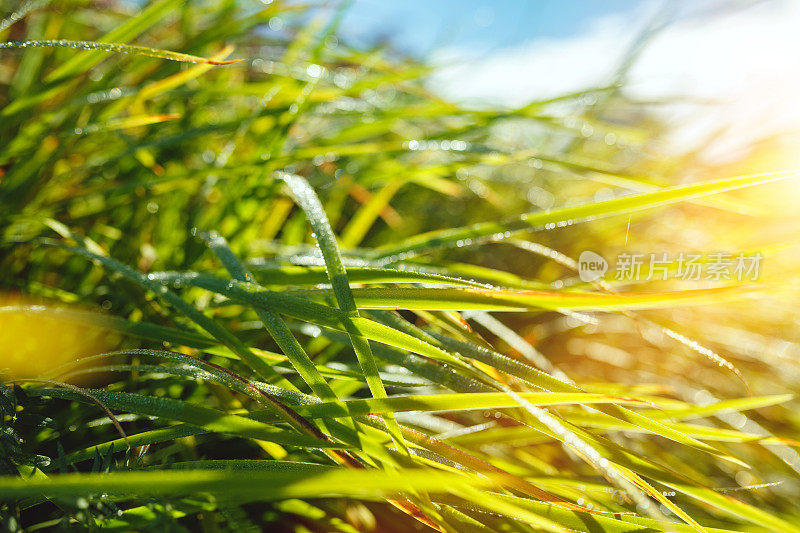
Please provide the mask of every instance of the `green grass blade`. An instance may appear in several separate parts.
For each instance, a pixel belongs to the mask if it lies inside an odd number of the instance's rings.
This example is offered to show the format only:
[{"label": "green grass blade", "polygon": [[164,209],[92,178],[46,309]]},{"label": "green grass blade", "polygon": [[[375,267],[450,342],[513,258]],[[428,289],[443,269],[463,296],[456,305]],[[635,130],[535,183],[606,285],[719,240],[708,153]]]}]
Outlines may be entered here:
[{"label": "green grass blade", "polygon": [[[119,438],[69,453],[65,458],[68,463],[74,463],[94,458],[95,454],[105,455],[112,450],[122,451],[129,445],[133,448],[171,441],[184,437],[197,435],[208,431],[200,427],[188,424],[177,424],[172,426],[128,435],[126,439]],[[50,469],[54,468],[56,464],[51,464]]]},{"label": "green grass blade", "polygon": [[222,61],[176,52],[126,44],[86,41],[54,40],[34,40],[30,41],[0,42],[0,49],[46,47],[58,47],[82,50],[88,50],[137,55],[188,63],[202,63],[216,65],[224,65],[237,62],[242,60],[232,60]]},{"label": "green grass blade", "polygon": [[[374,398],[385,398],[387,394],[379,373],[377,364],[368,341],[353,323],[353,319],[359,320],[358,308],[353,298],[349,282],[336,239],[323,208],[315,192],[304,178],[290,174],[282,174],[281,177],[288,186],[295,200],[303,210],[314,231],[314,235],[325,262],[328,276],[339,307],[351,321],[345,322],[345,330],[351,338],[351,342],[365,376],[369,388]],[[385,416],[389,430],[398,446],[405,448],[404,440],[392,415],[387,413]]]},{"label": "green grass blade", "polygon": [[104,267],[125,277],[147,290],[152,292],[178,310],[193,322],[205,330],[221,343],[227,346],[263,378],[269,381],[274,381],[291,390],[296,388],[281,376],[269,365],[257,356],[230,332],[187,303],[164,285],[156,281],[152,275],[147,276],[119,262],[108,257],[96,254],[84,248],[68,246],[57,243],[61,247],[99,263]]},{"label": "green grass blade", "polygon": [[[421,288],[415,287],[355,288],[351,291],[359,308],[368,309],[451,310],[519,311],[532,309],[601,310],[647,309],[660,307],[717,303],[752,295],[754,287],[734,285],[708,289],[696,289],[658,293],[609,293],[569,291],[525,291],[478,288]],[[289,293],[312,301],[325,302],[331,293],[323,289],[296,290]]]},{"label": "green grass blade", "polygon": [[[310,388],[323,400],[336,400],[336,395],[326,381],[280,316],[271,311],[263,309],[256,309],[257,314],[266,329]],[[254,279],[252,275],[230,249],[225,239],[216,233],[202,234],[202,237],[220,259],[230,274],[239,281],[253,283]]]},{"label": "green grass blade", "polygon": [[0,34],[9,27],[26,16],[30,12],[35,10],[48,4],[51,0],[25,0],[19,8],[4,19],[0,21]]},{"label": "green grass blade", "polygon": [[[518,404],[504,393],[479,393],[465,394],[446,394],[403,396],[394,396],[382,399],[349,400],[340,402],[328,402],[298,407],[298,412],[313,418],[322,417],[348,417],[404,411],[447,411],[516,408]],[[521,397],[535,405],[594,404],[608,403],[643,406],[646,402],[633,398],[623,398],[599,394],[581,393],[551,393],[519,393]]]},{"label": "green grass blade", "polygon": [[492,481],[485,478],[433,472],[429,470],[404,470],[400,476],[373,470],[336,470],[321,472],[262,472],[247,470],[223,471],[213,469],[188,471],[182,470],[123,472],[111,474],[64,474],[51,476],[47,479],[28,480],[19,478],[5,479],[0,484],[0,500],[41,495],[71,497],[101,492],[117,496],[159,496],[210,493],[224,499],[242,502],[257,500],[264,501],[294,498],[334,497],[373,498],[379,494],[391,495],[401,491],[422,490],[445,493],[453,486],[492,486]]},{"label": "green grass blade", "polygon": [[[348,279],[353,283],[436,283],[465,286],[483,286],[484,284],[460,278],[421,271],[380,268],[358,267],[347,267]],[[328,280],[324,267],[286,266],[251,264],[251,269],[263,283],[271,285],[312,285],[324,283]]]},{"label": "green grass blade", "polygon": [[[158,0],[148,6],[137,15],[129,19],[99,39],[100,42],[126,43],[159,22],[183,2],[179,0]],[[88,51],[71,58],[46,76],[45,82],[49,83],[66,79],[86,71],[101,61],[106,54],[101,51]]]},{"label": "green grass blade", "polygon": [[[275,427],[264,422],[168,398],[161,398],[128,393],[91,390],[92,394],[109,408],[122,410],[142,415],[159,417],[164,420],[181,422],[202,428],[207,431],[224,433],[286,445],[316,448],[343,448],[347,446],[300,434],[293,431]],[[82,396],[68,389],[30,389],[30,394],[82,401]]]},{"label": "green grass blade", "polygon": [[617,214],[632,212],[679,202],[798,176],[796,171],[742,176],[695,184],[669,187],[657,191],[548,211],[529,213],[505,222],[481,223],[466,227],[435,231],[421,234],[396,245],[386,245],[375,249],[374,258],[400,258],[433,248],[467,243],[477,239],[495,236],[501,237],[525,229],[548,229]]}]

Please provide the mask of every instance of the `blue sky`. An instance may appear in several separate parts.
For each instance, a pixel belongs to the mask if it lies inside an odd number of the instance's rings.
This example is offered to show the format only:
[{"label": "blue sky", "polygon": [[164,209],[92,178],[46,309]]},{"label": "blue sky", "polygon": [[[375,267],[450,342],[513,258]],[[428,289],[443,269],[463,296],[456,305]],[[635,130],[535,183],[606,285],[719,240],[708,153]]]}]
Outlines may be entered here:
[{"label": "blue sky", "polygon": [[561,38],[581,33],[597,18],[605,15],[626,13],[636,9],[644,2],[640,0],[501,0],[492,2],[485,0],[407,0],[403,1],[377,0],[354,0],[342,24],[343,33],[352,39],[368,43],[378,36],[388,36],[390,42],[400,50],[423,58],[436,49],[443,47],[465,49],[481,54],[516,45],[535,38]]},{"label": "blue sky", "polygon": [[[733,151],[730,146],[776,132],[800,132],[800,107],[785,103],[795,101],[800,91],[800,0],[354,0],[339,29],[347,41],[363,46],[385,37],[397,50],[426,60],[437,67],[429,80],[429,88],[449,99],[466,103],[517,106],[538,98],[545,98],[608,83],[637,36],[659,12],[672,22],[650,40],[627,75],[626,93],[643,100],[672,99],[676,104],[661,107],[665,120],[674,128],[675,146],[687,145],[726,124],[729,128],[726,151]],[[713,106],[693,102],[717,102]]]}]

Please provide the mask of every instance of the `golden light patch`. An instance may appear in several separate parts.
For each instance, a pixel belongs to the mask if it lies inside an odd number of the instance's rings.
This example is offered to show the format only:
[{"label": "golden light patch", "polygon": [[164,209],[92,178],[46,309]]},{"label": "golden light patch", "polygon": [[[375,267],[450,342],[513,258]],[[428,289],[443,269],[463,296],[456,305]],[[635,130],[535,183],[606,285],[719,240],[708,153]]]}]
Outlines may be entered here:
[{"label": "golden light patch", "polygon": [[[17,295],[0,294],[0,376],[5,379],[32,378],[54,379],[53,370],[88,356],[95,355],[113,350],[120,342],[120,335],[103,327],[101,314],[67,307],[60,303],[44,302],[35,302]],[[77,374],[79,375],[54,378],[73,383],[96,382],[102,374]],[[98,360],[92,360],[92,367],[103,363]],[[72,371],[76,368],[64,368],[65,371]]]}]

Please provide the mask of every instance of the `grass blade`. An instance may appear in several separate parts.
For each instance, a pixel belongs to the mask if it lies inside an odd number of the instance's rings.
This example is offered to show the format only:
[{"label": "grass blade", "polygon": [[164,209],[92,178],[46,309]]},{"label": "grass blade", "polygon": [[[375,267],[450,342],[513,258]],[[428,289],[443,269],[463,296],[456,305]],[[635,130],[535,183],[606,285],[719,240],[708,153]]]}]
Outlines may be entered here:
[{"label": "grass blade", "polygon": [[220,61],[187,54],[141,46],[116,43],[85,41],[55,40],[33,40],[29,41],[0,42],[0,49],[42,47],[56,47],[117,53],[137,55],[188,63],[202,63],[214,65],[225,65],[235,63],[242,59]]},{"label": "grass blade", "polygon": [[[327,272],[338,306],[350,320],[344,324],[372,394],[376,398],[386,398],[387,394],[379,373],[377,364],[368,341],[351,320],[360,318],[358,309],[355,303],[336,239],[323,208],[316,194],[306,180],[299,176],[285,173],[280,175],[290,189],[295,200],[303,210],[314,231],[314,235],[325,262]],[[393,439],[400,448],[405,450],[405,443],[393,416],[387,412],[384,416]]]},{"label": "grass blade", "polygon": [[632,212],[670,204],[719,193],[795,177],[800,175],[794,171],[742,176],[701,183],[663,188],[657,191],[548,211],[529,213],[505,222],[481,223],[466,227],[435,231],[421,234],[396,245],[387,245],[376,248],[373,255],[375,259],[396,260],[434,248],[469,243],[476,239],[491,237],[502,238],[520,230],[535,230],[548,229],[617,214]]}]

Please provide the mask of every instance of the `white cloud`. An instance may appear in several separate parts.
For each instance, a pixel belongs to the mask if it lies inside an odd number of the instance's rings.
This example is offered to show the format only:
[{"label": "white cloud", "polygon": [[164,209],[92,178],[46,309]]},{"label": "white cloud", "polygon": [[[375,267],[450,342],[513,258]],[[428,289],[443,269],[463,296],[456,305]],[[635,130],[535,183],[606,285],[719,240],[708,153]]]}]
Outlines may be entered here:
[{"label": "white cloud", "polygon": [[[706,107],[671,105],[665,114],[676,129],[675,142],[689,142],[724,125],[731,126],[731,133],[725,138],[727,151],[762,135],[789,129],[800,129],[800,0],[774,0],[707,16],[684,14],[650,41],[630,71],[627,92],[637,97],[653,99],[681,96],[715,100],[717,105]],[[602,18],[587,29],[573,36],[557,39],[534,39],[520,46],[477,58],[462,50],[443,51],[437,58],[443,66],[430,82],[434,89],[453,99],[470,102],[482,101],[515,106],[532,100],[603,84],[609,80],[635,37],[652,15],[655,5],[650,4],[636,12]],[[709,5],[694,2],[680,5],[684,11]]]}]

